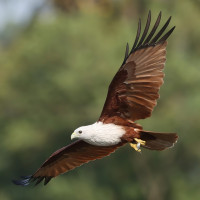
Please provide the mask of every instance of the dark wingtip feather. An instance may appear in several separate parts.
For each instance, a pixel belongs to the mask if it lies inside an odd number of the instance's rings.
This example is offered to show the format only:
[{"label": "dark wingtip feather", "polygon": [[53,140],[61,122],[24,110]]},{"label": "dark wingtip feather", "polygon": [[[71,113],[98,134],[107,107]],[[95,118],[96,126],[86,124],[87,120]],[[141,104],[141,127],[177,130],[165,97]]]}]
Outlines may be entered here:
[{"label": "dark wingtip feather", "polygon": [[150,33],[146,39],[144,43],[145,45],[149,44],[149,42],[152,38],[160,23],[161,17],[162,17],[162,13],[161,10],[154,25]]},{"label": "dark wingtip feather", "polygon": [[53,177],[45,177],[44,185],[47,185],[52,178]]},{"label": "dark wingtip feather", "polygon": [[169,30],[158,42],[159,43],[166,41],[170,35],[171,35],[175,28],[175,26]]},{"label": "dark wingtip feather", "polygon": [[[130,54],[139,49],[149,46],[153,46],[161,42],[163,42],[167,40],[167,39],[173,31],[175,27],[174,27],[163,36],[163,34],[168,26],[171,20],[171,15],[168,19],[164,25],[155,36],[156,29],[157,30],[161,20],[162,12],[160,11],[156,21],[151,31],[148,35],[148,37],[147,34],[149,30],[151,19],[151,11],[149,11],[145,28],[144,29],[142,36],[139,42],[138,41],[140,37],[141,31],[141,21],[139,18],[138,28],[136,38],[133,46],[131,50]],[[158,39],[161,37],[162,37],[160,40]],[[145,39],[146,37],[146,40]]]},{"label": "dark wingtip feather", "polygon": [[32,176],[33,175],[29,175],[27,176],[20,176],[20,178],[25,179],[29,179],[30,178],[31,180]]},{"label": "dark wingtip feather", "polygon": [[167,21],[164,25],[152,40],[151,43],[156,43],[160,36],[161,36],[168,26],[171,20],[171,16],[170,16]]},{"label": "dark wingtip feather", "polygon": [[139,17],[138,27],[136,36],[135,41],[131,50],[130,53],[131,54],[137,46],[138,41],[140,37],[141,29],[141,20]]},{"label": "dark wingtip feather", "polygon": [[141,38],[137,46],[139,48],[142,44],[148,32],[151,21],[151,11],[149,11],[147,19],[146,25]]},{"label": "dark wingtip feather", "polygon": [[128,59],[129,51],[129,44],[127,42],[125,53],[124,59],[122,65],[125,64],[127,57]]},{"label": "dark wingtip feather", "polygon": [[[151,21],[151,10],[149,10],[146,25],[142,34],[141,38],[140,39],[141,31],[141,20],[139,17],[137,32],[134,43],[131,50],[129,54],[127,56],[127,47],[126,49],[125,56],[122,64],[123,66],[126,62],[126,61],[131,54],[139,49],[141,49],[150,46],[154,46],[158,44],[166,41],[167,39],[171,34],[175,28],[175,26],[166,33],[163,35],[171,20],[171,15],[168,19],[164,25],[155,36],[155,33],[157,30],[161,20],[162,14],[161,10],[152,29],[148,35],[146,34],[148,33]],[[161,38],[161,39],[158,38],[162,37]]]},{"label": "dark wingtip feather", "polygon": [[39,177],[38,176],[37,181],[35,184],[36,187],[40,182],[42,182],[45,177]]},{"label": "dark wingtip feather", "polygon": [[36,180],[35,186],[37,185],[44,180],[44,185],[47,185],[52,178],[53,177],[46,176],[48,177],[34,177],[31,175],[29,176],[21,176],[22,179],[18,180],[12,180],[12,182],[16,185],[24,186],[28,186],[31,182],[35,182]]},{"label": "dark wingtip feather", "polygon": [[22,179],[20,180],[12,180],[12,182],[16,185],[26,186],[29,185],[32,178],[32,176],[21,176]]}]

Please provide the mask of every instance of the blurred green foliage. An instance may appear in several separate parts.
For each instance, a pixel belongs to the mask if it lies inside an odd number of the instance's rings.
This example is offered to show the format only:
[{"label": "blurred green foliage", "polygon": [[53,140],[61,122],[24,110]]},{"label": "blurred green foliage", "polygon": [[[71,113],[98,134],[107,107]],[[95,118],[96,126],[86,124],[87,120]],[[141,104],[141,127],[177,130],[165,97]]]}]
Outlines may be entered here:
[{"label": "blurred green foliage", "polygon": [[[158,200],[178,199],[185,200],[189,199],[196,200],[200,199],[200,133],[200,71],[199,67],[200,43],[200,28],[199,24],[200,12],[200,2],[195,0],[159,1],[127,1],[110,3],[110,10],[93,6],[89,6],[69,13],[54,12],[53,18],[48,19],[38,18],[27,30],[22,32],[8,47],[0,49],[0,114],[0,149],[1,153],[0,162],[0,200],[40,199],[45,200],[64,199],[80,200],[84,199],[91,200],[95,199],[124,200],[136,199],[141,200]],[[41,186],[24,188],[12,185],[11,180],[21,175],[32,174],[51,153],[57,149],[70,143],[70,135],[75,128],[95,122],[98,118],[104,103],[109,83],[122,62],[127,40],[132,45],[136,33],[138,17],[141,17],[144,25],[149,8],[152,10],[153,20],[155,20],[160,10],[163,11],[163,24],[170,15],[173,15],[171,26],[176,25],[175,31],[169,39],[168,51],[165,72],[165,82],[160,91],[161,96],[151,118],[138,122],[143,125],[145,130],[168,132],[177,132],[180,138],[174,148],[161,152],[143,150],[142,154],[135,153],[128,145],[110,156],[83,166],[53,180],[45,187]],[[130,12],[131,8],[135,12]]]}]

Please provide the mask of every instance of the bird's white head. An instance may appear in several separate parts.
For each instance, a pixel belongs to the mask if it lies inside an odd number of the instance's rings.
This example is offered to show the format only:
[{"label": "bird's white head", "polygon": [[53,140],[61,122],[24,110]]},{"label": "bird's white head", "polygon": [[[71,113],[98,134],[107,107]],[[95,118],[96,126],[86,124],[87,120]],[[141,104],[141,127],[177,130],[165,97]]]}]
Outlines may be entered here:
[{"label": "bird's white head", "polygon": [[72,133],[71,138],[72,139],[87,139],[91,138],[93,131],[92,126],[90,125],[86,126],[82,126],[78,128]]},{"label": "bird's white head", "polygon": [[125,132],[125,130],[120,126],[113,124],[104,124],[101,122],[97,122],[93,124],[92,125],[84,126],[77,128],[71,136],[71,139],[79,139],[84,140],[84,141],[93,145],[102,146],[107,146],[114,145],[120,142],[122,140],[120,139]]}]

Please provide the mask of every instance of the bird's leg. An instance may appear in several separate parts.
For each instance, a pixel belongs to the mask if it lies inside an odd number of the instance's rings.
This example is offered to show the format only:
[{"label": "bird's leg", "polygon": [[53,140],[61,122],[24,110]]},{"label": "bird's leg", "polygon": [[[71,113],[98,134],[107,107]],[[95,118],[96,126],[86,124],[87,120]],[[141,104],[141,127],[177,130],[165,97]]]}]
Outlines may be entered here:
[{"label": "bird's leg", "polygon": [[134,151],[141,152],[141,148],[140,147],[141,145],[145,145],[146,143],[146,142],[140,139],[134,138],[134,139],[136,143],[130,143],[130,146],[136,150]]}]

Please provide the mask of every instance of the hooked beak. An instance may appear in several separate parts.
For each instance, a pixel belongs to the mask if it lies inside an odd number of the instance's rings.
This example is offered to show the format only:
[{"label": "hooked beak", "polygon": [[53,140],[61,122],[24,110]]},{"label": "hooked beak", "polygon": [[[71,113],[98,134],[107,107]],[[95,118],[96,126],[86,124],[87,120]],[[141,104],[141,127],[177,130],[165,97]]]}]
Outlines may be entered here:
[{"label": "hooked beak", "polygon": [[77,134],[75,132],[71,134],[71,140],[75,139],[77,136]]}]

